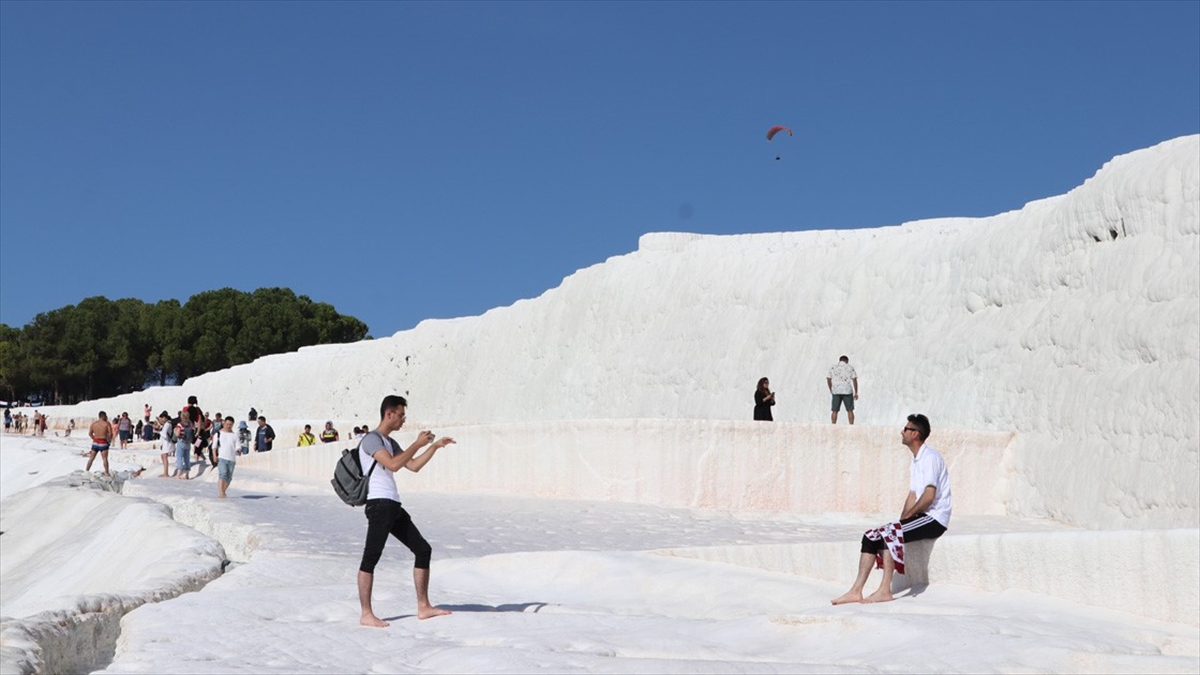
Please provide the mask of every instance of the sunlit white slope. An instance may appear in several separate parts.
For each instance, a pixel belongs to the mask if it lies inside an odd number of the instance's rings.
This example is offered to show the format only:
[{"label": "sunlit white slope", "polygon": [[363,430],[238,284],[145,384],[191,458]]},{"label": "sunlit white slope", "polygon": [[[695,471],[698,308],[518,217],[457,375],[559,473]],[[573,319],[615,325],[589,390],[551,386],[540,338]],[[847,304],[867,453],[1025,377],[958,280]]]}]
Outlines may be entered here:
[{"label": "sunlit white slope", "polygon": [[923,411],[940,427],[1014,430],[1019,436],[1007,507],[1016,515],[1050,516],[1092,527],[1195,525],[1198,521],[1198,414],[1200,403],[1200,139],[1193,135],[1116,158],[1070,193],[989,218],[932,220],[869,230],[709,236],[668,233],[644,235],[637,251],[577,272],[541,296],[470,318],[427,322],[385,340],[310,348],[187,381],[187,386],[124,397],[120,403],[179,406],[183,394],[198,394],[206,408],[243,411],[252,404],[281,418],[372,418],[382,393],[408,393],[417,419],[470,422],[639,417],[748,419],[756,378],[769,376],[777,393],[776,420],[818,423],[828,419],[827,368],[843,353],[857,366],[862,390],[858,423],[899,425],[907,412]]}]

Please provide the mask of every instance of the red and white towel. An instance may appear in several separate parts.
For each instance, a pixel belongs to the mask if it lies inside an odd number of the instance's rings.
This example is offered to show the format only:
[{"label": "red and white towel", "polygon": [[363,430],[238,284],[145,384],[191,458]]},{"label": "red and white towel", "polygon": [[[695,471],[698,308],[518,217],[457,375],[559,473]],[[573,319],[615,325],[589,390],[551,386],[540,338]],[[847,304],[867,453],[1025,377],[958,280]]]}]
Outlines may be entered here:
[{"label": "red and white towel", "polygon": [[[895,572],[901,574],[905,574],[904,559],[904,534],[900,522],[894,522],[874,529],[867,530],[864,534],[866,538],[872,541],[883,541],[894,562]],[[883,569],[882,550],[876,554],[876,569]]]}]

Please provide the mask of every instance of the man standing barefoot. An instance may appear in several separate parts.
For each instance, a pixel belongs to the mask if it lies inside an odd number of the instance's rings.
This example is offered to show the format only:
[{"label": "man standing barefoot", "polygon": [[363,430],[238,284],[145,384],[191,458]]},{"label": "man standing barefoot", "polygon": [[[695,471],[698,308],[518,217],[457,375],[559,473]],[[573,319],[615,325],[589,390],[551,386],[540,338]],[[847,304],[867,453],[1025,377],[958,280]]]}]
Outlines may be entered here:
[{"label": "man standing barefoot", "polygon": [[831,423],[836,425],[840,408],[845,405],[850,426],[855,423],[855,401],[859,398],[857,376],[855,369],[849,363],[848,356],[842,355],[837,362],[830,369],[826,379],[829,390],[832,396],[831,413]]},{"label": "man standing barefoot", "polygon": [[92,422],[89,432],[92,442],[89,458],[85,470],[89,472],[97,454],[101,456],[105,476],[110,475],[108,453],[112,438],[112,428],[107,418],[106,412],[102,411],[98,413],[98,419]]},{"label": "man standing barefoot", "polygon": [[222,428],[214,436],[213,442],[216,447],[218,479],[218,498],[227,498],[227,490],[231,482],[236,464],[238,448],[238,441],[237,434],[233,430],[234,419],[231,415],[222,419]]},{"label": "man standing barefoot", "polygon": [[[369,473],[369,490],[364,512],[369,523],[357,582],[361,609],[360,625],[386,628],[389,624],[375,615],[371,605],[374,571],[390,533],[413,552],[415,557],[413,577],[416,594],[418,619],[426,619],[452,612],[433,606],[428,599],[429,572],[432,549],[401,505],[394,474],[402,468],[417,472],[432,459],[437,450],[455,442],[452,438],[442,438],[433,443],[433,434],[427,430],[421,431],[413,444],[403,451],[389,435],[404,426],[407,401],[401,396],[389,395],[383,399],[380,409],[381,421],[376,429],[363,438],[359,446],[359,459],[365,474]],[[418,451],[427,446],[427,450],[419,455]]]},{"label": "man standing barefoot", "polygon": [[[849,592],[831,601],[835,605],[863,602],[884,602],[892,600],[891,585],[893,574],[899,565],[899,571],[903,573],[903,549],[906,542],[940,537],[947,529],[952,511],[950,481],[944,460],[940,453],[924,443],[930,432],[929,420],[922,414],[908,415],[902,434],[902,442],[914,456],[910,469],[910,488],[898,523],[891,523],[866,532],[862,539],[858,575]],[[862,592],[874,564],[881,566],[884,572],[880,586],[876,592],[864,599]]]}]

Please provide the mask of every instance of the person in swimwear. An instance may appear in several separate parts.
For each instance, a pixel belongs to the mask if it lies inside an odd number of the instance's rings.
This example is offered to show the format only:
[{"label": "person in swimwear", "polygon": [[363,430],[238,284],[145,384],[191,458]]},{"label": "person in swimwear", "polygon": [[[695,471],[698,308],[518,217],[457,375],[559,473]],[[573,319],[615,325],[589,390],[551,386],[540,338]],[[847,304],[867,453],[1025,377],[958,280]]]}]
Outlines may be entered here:
[{"label": "person in swimwear", "polygon": [[98,453],[101,457],[105,476],[110,475],[108,456],[109,447],[112,439],[112,427],[108,421],[106,413],[102,410],[98,415],[98,419],[91,424],[89,432],[92,442],[90,454],[85,470],[89,472]]}]

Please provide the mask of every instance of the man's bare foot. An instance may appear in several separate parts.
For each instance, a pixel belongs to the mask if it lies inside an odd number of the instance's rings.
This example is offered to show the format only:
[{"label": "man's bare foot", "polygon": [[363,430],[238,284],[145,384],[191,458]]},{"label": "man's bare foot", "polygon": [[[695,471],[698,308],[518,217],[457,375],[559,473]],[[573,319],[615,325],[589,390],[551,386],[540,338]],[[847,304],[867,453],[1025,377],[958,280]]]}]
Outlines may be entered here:
[{"label": "man's bare foot", "polygon": [[217,496],[222,499],[227,498],[227,495],[223,493],[221,493]]},{"label": "man's bare foot", "polygon": [[427,619],[439,616],[448,615],[453,613],[449,610],[433,606],[423,608],[418,608],[417,617],[421,620]]},{"label": "man's bare foot", "polygon": [[894,598],[889,589],[881,588],[861,601],[864,603],[876,603],[892,601]]},{"label": "man's bare foot", "polygon": [[862,592],[850,591],[845,594],[831,601],[832,605],[850,604],[863,602]]},{"label": "man's bare foot", "polygon": [[360,625],[371,627],[378,627],[385,628],[389,626],[389,623],[380,619],[371,613],[370,615],[363,615],[360,619]]},{"label": "man's bare foot", "polygon": [[171,477],[170,474],[164,473],[157,477],[164,478],[169,478]]}]

